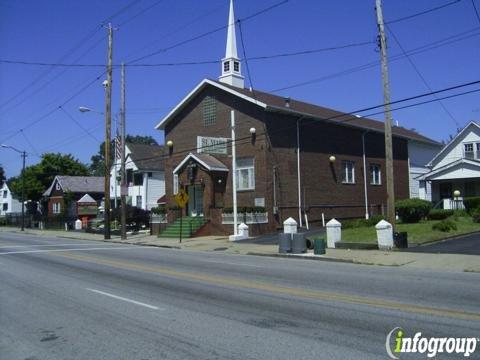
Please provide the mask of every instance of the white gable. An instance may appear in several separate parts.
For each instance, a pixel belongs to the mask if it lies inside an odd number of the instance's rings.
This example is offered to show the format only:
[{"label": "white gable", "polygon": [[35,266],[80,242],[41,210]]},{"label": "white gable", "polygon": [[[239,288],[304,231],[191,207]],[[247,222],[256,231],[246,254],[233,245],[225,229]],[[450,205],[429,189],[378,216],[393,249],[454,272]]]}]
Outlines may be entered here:
[{"label": "white gable", "polygon": [[[453,162],[464,158],[464,145],[467,143],[473,143],[474,152],[476,149],[476,143],[480,143],[480,127],[475,122],[471,122],[453,139],[442,150],[430,163],[433,170],[443,167]],[[480,151],[478,156],[480,159]]]}]

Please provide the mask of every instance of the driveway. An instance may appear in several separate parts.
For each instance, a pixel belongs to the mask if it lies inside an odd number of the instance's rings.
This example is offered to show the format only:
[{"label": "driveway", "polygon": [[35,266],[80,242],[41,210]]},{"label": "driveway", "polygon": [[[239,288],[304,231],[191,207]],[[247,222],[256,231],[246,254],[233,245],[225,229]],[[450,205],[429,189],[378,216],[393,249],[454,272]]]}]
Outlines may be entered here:
[{"label": "driveway", "polygon": [[412,252],[435,253],[465,254],[468,255],[480,255],[480,233],[476,233],[474,234],[468,235],[448,240],[446,240],[432,244],[405,249],[404,251]]}]

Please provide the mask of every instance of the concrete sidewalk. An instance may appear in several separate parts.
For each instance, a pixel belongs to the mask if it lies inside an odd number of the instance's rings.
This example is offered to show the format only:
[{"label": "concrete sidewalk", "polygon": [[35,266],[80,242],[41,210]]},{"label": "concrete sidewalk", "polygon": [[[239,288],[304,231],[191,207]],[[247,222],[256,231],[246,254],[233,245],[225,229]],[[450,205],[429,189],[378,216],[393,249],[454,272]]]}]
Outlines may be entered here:
[{"label": "concrete sidewalk", "polygon": [[[444,254],[415,253],[395,251],[365,250],[327,249],[325,255],[316,256],[310,251],[306,254],[297,255],[285,254],[278,254],[278,246],[270,244],[256,244],[251,241],[245,242],[230,242],[227,237],[209,236],[183,239],[181,244],[178,239],[164,238],[146,234],[129,235],[127,240],[123,241],[119,236],[114,236],[109,240],[104,240],[102,235],[71,231],[25,229],[25,234],[40,236],[99,241],[137,245],[210,252],[217,251],[234,254],[268,256],[278,256],[296,259],[301,259],[348,262],[369,265],[393,266],[444,271],[467,272],[480,272],[480,256],[474,255]],[[22,233],[18,228],[0,227],[0,232]]]}]

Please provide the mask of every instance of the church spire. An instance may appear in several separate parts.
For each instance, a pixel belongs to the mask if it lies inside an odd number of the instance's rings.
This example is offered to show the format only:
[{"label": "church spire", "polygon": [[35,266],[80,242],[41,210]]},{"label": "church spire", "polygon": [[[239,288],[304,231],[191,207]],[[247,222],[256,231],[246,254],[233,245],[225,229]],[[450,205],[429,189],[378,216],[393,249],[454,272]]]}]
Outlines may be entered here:
[{"label": "church spire", "polygon": [[230,4],[228,26],[226,48],[225,58],[222,59],[222,74],[219,78],[219,81],[237,87],[244,88],[244,78],[241,74],[241,64],[237,54],[236,34],[235,27],[235,18],[234,13],[233,0],[230,0]]}]

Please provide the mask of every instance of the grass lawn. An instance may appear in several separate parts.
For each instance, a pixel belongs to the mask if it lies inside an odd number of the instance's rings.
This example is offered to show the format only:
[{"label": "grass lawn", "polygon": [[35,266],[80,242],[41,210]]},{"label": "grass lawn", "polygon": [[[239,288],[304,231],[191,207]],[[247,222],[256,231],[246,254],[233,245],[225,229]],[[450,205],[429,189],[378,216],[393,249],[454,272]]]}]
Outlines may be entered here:
[{"label": "grass lawn", "polygon": [[[457,230],[452,230],[448,232],[444,232],[432,230],[432,225],[440,221],[424,221],[414,224],[407,224],[397,223],[395,231],[408,233],[408,239],[409,243],[414,243],[421,244],[443,239],[444,238],[476,231],[480,231],[480,223],[474,223],[470,217],[460,217],[455,222],[457,225]],[[342,241],[348,242],[377,243],[375,227],[358,227],[356,228],[342,229]]]}]

